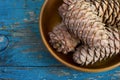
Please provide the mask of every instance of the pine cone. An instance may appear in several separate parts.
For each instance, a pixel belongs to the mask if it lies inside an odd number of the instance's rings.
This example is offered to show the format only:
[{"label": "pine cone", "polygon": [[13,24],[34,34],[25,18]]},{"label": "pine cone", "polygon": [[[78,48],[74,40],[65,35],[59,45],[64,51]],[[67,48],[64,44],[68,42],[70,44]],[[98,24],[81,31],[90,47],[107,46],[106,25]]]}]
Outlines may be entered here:
[{"label": "pine cone", "polygon": [[64,2],[62,6],[60,6],[59,11],[59,12],[63,19],[63,21],[70,33],[70,34],[74,34],[73,35],[84,43],[84,45],[86,45],[90,47],[99,47],[100,45],[104,45],[104,46],[108,44],[108,40],[107,42],[108,36],[107,31],[105,29],[105,24],[102,23],[102,17],[101,19],[98,15],[97,17],[97,12],[95,10],[95,6],[91,5],[90,3],[85,1],[86,0],[64,0]]},{"label": "pine cone", "polygon": [[49,41],[53,47],[54,48],[59,52],[61,52],[65,54],[66,54],[71,51],[75,51],[74,50],[76,46],[79,42],[78,39],[76,39],[70,35],[65,26],[62,22],[61,24],[57,25],[53,30],[53,31],[49,33],[50,41]]},{"label": "pine cone", "polygon": [[103,24],[104,22],[107,26],[111,27],[109,26],[120,28],[120,2],[119,4],[118,0],[85,0],[91,3],[95,6],[95,8],[98,13],[97,12],[98,16],[100,16],[102,18]]},{"label": "pine cone", "polygon": [[84,46],[84,45],[79,47],[75,53],[73,55],[73,60],[77,63],[83,65],[94,64],[95,62],[103,60],[114,55],[119,53],[120,51],[120,33],[118,29],[113,29],[107,28],[107,30],[109,33],[109,40],[108,38],[109,45],[108,43],[107,47],[104,47],[104,46],[100,48],[89,48],[88,46]]}]

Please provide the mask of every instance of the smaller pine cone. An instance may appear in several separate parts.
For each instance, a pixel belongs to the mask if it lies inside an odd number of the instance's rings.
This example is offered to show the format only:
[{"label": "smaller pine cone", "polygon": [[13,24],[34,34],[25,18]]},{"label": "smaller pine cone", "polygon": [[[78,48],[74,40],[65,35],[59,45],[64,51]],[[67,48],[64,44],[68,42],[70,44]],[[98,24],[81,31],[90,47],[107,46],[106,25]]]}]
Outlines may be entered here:
[{"label": "smaller pine cone", "polygon": [[108,44],[108,40],[107,42],[108,36],[107,31],[105,29],[105,24],[102,23],[102,19],[98,16],[97,15],[95,9],[95,7],[88,2],[87,2],[84,0],[64,0],[64,2],[62,6],[60,6],[59,11],[59,12],[63,19],[63,21],[70,33],[71,34],[77,38],[82,42],[83,42],[83,45],[86,45],[90,47],[100,47],[100,45],[104,45],[104,46]]},{"label": "smaller pine cone", "polygon": [[50,41],[49,40],[50,43],[53,47],[54,48],[59,52],[61,52],[65,54],[67,54],[69,52],[74,51],[75,48],[79,42],[78,40],[71,36],[67,30],[65,25],[62,23],[58,25],[53,29],[53,31],[49,33]]},{"label": "smaller pine cone", "polygon": [[107,28],[107,29],[109,32],[109,37],[108,41],[109,43],[107,47],[104,47],[104,46],[100,48],[89,48],[88,46],[84,46],[84,45],[79,47],[75,53],[73,55],[73,60],[77,63],[83,65],[94,64],[95,62],[103,60],[114,55],[119,53],[120,51],[120,33],[117,29],[113,29]]},{"label": "smaller pine cone", "polygon": [[94,5],[98,15],[99,16],[102,18],[103,23],[105,23],[108,27],[112,26],[110,27],[115,27],[120,28],[120,2],[119,4],[118,0],[85,0],[88,1]]}]

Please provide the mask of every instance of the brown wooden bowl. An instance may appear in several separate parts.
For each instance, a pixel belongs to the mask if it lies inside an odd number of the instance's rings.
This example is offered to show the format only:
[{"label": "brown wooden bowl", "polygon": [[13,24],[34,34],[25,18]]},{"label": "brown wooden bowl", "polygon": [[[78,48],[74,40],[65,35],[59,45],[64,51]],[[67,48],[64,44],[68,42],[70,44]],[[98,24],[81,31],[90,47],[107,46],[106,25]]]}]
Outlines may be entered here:
[{"label": "brown wooden bowl", "polygon": [[45,45],[52,55],[59,61],[69,67],[75,69],[79,71],[92,72],[100,72],[112,69],[120,65],[120,54],[115,56],[113,56],[113,57],[103,61],[95,63],[94,65],[82,66],[79,65],[75,63],[74,62],[72,58],[72,52],[71,54],[65,55],[61,53],[56,52],[49,43],[49,39],[48,32],[52,31],[53,27],[55,27],[57,24],[61,22],[61,18],[58,13],[58,7],[62,4],[62,0],[45,0],[45,2],[42,8],[40,15],[39,23],[40,31],[43,41]]}]

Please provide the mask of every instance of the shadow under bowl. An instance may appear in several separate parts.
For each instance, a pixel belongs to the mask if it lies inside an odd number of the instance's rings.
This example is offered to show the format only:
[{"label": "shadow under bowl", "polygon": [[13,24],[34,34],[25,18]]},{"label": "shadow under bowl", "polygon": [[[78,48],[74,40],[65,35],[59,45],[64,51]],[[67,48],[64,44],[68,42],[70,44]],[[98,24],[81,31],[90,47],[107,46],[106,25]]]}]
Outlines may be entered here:
[{"label": "shadow under bowl", "polygon": [[42,7],[39,20],[39,27],[41,36],[45,45],[51,54],[59,61],[65,65],[69,67],[79,71],[90,72],[100,72],[110,70],[114,68],[119,66],[120,64],[120,54],[117,55],[100,62],[95,63],[94,65],[82,66],[75,63],[72,58],[72,53],[71,53],[67,55],[65,55],[61,53],[56,52],[49,43],[49,38],[48,34],[51,30],[52,32],[53,27],[54,27],[61,22],[61,18],[58,13],[58,9],[60,5],[61,5],[63,1],[61,0],[45,0],[45,1]]}]

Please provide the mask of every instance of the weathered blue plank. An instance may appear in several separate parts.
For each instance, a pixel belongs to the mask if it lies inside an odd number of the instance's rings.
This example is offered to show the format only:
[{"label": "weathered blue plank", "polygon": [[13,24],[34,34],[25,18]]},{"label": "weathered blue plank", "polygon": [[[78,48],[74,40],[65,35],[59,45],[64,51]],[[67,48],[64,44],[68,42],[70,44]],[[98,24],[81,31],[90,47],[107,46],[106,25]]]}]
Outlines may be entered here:
[{"label": "weathered blue plank", "polygon": [[[57,65],[61,65],[52,57],[51,56],[45,47],[41,40],[38,27],[38,20],[39,10],[41,6],[44,1],[42,0],[10,0],[4,0],[0,2],[1,3],[5,2],[4,3],[4,6],[2,3],[0,6],[4,8],[0,8],[0,24],[1,22],[0,29],[0,34],[7,36],[9,40],[9,46],[4,51],[0,52],[0,66],[44,66]],[[18,4],[19,7],[17,7],[17,5],[14,4]],[[23,3],[24,5],[26,7],[23,7]]]},{"label": "weathered blue plank", "polygon": [[0,34],[5,35],[9,38],[9,44],[8,48],[5,49],[7,50],[2,51],[0,55],[0,66],[6,65],[13,66],[44,66],[57,65],[61,65],[52,57],[51,56],[49,52],[48,52],[43,43],[41,40],[41,39],[38,28],[38,24],[33,24],[27,23],[29,24],[20,24],[12,25],[0,26],[5,28],[1,28]]},{"label": "weathered blue plank", "polygon": [[41,9],[34,9],[34,11],[30,9],[13,9],[15,10],[11,9],[7,10],[9,9],[0,9],[0,12],[3,12],[1,13],[0,14],[0,23],[3,23],[4,21],[4,24],[8,24],[8,25],[17,23],[21,24],[22,23],[38,23],[39,11]]},{"label": "weathered blue plank", "polygon": [[0,0],[0,9],[1,9],[5,8],[3,9],[14,8],[24,8],[25,6],[24,7],[25,0]]},{"label": "weathered blue plank", "polygon": [[0,80],[120,80],[120,68],[115,69],[107,72],[97,73],[88,73],[80,72],[64,67],[1,67],[0,70]]},{"label": "weathered blue plank", "polygon": [[26,8],[29,9],[27,8],[32,9],[36,7],[40,8],[40,7],[44,1],[45,0],[0,0],[0,9],[8,9],[12,8],[10,9],[21,8]]},{"label": "weathered blue plank", "polygon": [[37,21],[38,23],[39,12],[42,5],[44,1],[42,0],[0,0],[0,3],[3,3],[1,4],[0,5],[0,23],[3,22],[5,23],[3,24],[9,24],[7,25],[11,24],[18,23],[23,23],[27,22],[31,23],[29,22],[33,23]]},{"label": "weathered blue plank", "polygon": [[6,0],[0,0],[0,3],[4,3],[5,4],[0,4],[1,8],[0,9],[0,24],[1,22],[0,29],[0,34],[7,36],[9,39],[9,46],[4,51],[0,52],[0,66],[45,66],[56,65],[60,65],[49,53],[42,42],[39,34],[38,23],[39,12],[43,2],[45,1],[41,0]]}]

